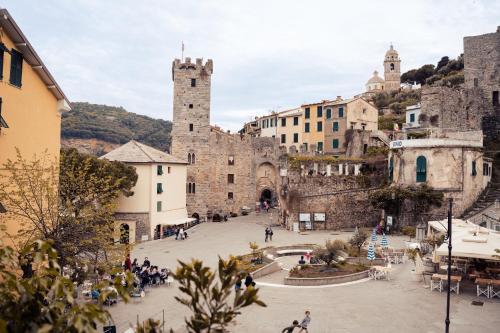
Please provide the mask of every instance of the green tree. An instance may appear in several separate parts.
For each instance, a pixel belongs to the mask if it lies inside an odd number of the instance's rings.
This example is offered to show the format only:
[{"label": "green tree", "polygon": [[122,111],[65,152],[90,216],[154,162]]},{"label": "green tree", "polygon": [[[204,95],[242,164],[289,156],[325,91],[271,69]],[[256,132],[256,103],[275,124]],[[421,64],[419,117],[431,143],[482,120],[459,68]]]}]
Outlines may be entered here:
[{"label": "green tree", "polygon": [[[61,275],[61,268],[57,261],[58,254],[49,242],[37,241],[22,251],[21,258],[31,257],[31,263],[36,269],[30,278],[24,278],[19,275],[20,267],[26,263],[19,260],[13,248],[0,245],[0,299],[0,332],[19,333],[32,332],[75,333],[98,332],[96,328],[97,323],[105,324],[112,317],[102,306],[106,299],[116,292],[126,301],[128,297],[127,291],[122,285],[123,280],[119,277],[112,281],[103,282],[97,286],[101,291],[96,303],[77,302],[73,295],[75,291],[73,282]],[[131,284],[131,275],[127,275],[126,281]]]},{"label": "green tree", "polygon": [[356,247],[358,250],[358,254],[360,254],[361,250],[361,249],[363,245],[367,239],[368,238],[368,234],[364,231],[357,230],[349,240],[349,244],[352,246]]},{"label": "green tree", "polygon": [[113,230],[113,214],[119,194],[132,195],[131,189],[135,184],[137,177],[134,169],[118,162],[111,162],[80,154],[74,149],[61,152],[60,166],[54,161],[35,156],[29,160],[24,159],[18,150],[16,161],[9,160],[4,167],[7,172],[0,174],[0,183],[7,185],[0,187],[0,201],[7,207],[7,214],[0,219],[15,219],[19,221],[20,229],[17,235],[10,235],[22,248],[31,243],[34,239],[51,240],[59,255],[59,263],[62,267],[69,264],[75,267],[81,266],[80,261],[92,261],[96,266],[98,262],[109,262],[108,254],[110,250],[117,252],[119,248],[113,247],[110,241]]},{"label": "green tree", "polygon": [[444,58],[443,56],[439,62],[438,62],[435,70],[437,71],[448,64],[450,60],[448,56],[444,56]]},{"label": "green tree", "polygon": [[258,289],[251,286],[247,288],[243,291],[239,290],[235,292],[232,304],[230,304],[229,298],[237,281],[241,281],[246,276],[245,272],[239,270],[237,260],[233,258],[226,261],[220,258],[219,259],[217,272],[213,272],[209,267],[204,266],[201,261],[193,259],[190,264],[179,261],[180,266],[174,275],[175,279],[180,283],[179,290],[186,295],[184,297],[176,296],[175,299],[186,306],[193,312],[190,318],[185,320],[189,332],[226,332],[226,328],[240,313],[242,308],[255,304],[262,306],[266,306],[258,297]]}]

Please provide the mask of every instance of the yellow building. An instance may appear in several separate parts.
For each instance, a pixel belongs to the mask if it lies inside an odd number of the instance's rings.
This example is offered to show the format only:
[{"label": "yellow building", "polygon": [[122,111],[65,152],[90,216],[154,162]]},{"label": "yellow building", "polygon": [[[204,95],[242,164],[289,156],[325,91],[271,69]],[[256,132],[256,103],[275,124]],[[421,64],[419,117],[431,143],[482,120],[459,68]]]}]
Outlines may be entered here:
[{"label": "yellow building", "polygon": [[326,125],[324,130],[325,144],[324,152],[338,156],[346,153],[346,130],[374,131],[378,130],[378,109],[372,104],[368,102],[362,97],[355,98],[343,100],[340,97],[333,101],[325,102],[324,107],[326,115]]},{"label": "yellow building", "polygon": [[[46,150],[49,158],[59,161],[61,113],[70,109],[68,100],[48,70],[10,14],[6,9],[0,9],[0,168],[0,172],[8,159],[15,159],[17,147],[24,158],[29,158],[35,155],[41,156]],[[7,230],[11,235],[17,232],[16,223],[7,222]],[[8,206],[4,209],[0,208],[0,212],[8,210]]]},{"label": "yellow building", "polygon": [[315,150],[322,152],[323,150],[325,138],[324,131],[325,120],[325,116],[323,108],[323,101],[319,103],[307,104],[301,105],[303,129],[302,130],[302,143],[308,151],[311,149],[311,145],[315,145]]},{"label": "yellow building", "polygon": [[302,133],[303,129],[302,120],[302,111],[300,107],[299,108],[289,109],[291,110],[282,111],[278,113],[277,131],[277,138],[281,141],[279,141],[281,146],[285,146],[288,150],[291,146],[295,146],[298,152],[302,143]]}]

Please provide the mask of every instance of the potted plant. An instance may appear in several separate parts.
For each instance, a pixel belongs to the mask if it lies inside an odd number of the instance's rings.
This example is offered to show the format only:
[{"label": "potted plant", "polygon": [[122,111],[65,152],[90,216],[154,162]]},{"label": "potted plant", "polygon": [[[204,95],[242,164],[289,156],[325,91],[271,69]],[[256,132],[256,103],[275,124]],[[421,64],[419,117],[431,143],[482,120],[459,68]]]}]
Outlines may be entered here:
[{"label": "potted plant", "polygon": [[414,267],[411,272],[411,277],[412,281],[418,282],[422,280],[422,272],[417,271],[416,261],[417,263],[418,258],[420,258],[420,251],[417,247],[413,249],[408,249],[407,251],[407,255],[410,260],[414,262]]}]

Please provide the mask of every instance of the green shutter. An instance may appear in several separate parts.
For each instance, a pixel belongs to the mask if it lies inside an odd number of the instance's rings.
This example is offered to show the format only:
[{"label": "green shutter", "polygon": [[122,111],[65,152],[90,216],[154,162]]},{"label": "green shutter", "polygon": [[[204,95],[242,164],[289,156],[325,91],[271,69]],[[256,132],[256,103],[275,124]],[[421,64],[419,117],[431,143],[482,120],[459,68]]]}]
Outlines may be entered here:
[{"label": "green shutter", "polygon": [[419,156],[416,161],[416,181],[419,182],[425,182],[426,180],[426,158],[423,156]]},{"label": "green shutter", "polygon": [[161,194],[163,191],[162,187],[162,183],[157,183],[157,194]]},{"label": "green shutter", "polygon": [[339,140],[337,139],[333,139],[332,142],[332,146],[334,149],[338,148],[339,144]]},{"label": "green shutter", "polygon": [[339,126],[338,122],[334,122],[333,125],[333,131],[336,132],[339,130]]}]

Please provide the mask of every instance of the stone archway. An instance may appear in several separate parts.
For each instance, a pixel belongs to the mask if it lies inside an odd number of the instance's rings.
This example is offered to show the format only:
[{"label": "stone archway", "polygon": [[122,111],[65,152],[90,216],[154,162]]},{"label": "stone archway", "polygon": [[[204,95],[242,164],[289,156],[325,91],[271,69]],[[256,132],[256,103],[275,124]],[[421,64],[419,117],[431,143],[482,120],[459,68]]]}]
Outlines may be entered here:
[{"label": "stone archway", "polygon": [[261,191],[259,200],[262,205],[265,201],[266,202],[272,207],[276,199],[274,191],[268,188],[266,188]]},{"label": "stone archway", "polygon": [[266,161],[262,163],[257,167],[256,176],[256,201],[262,203],[266,200],[272,207],[276,202],[276,187],[278,179],[277,168],[271,163]]},{"label": "stone archway", "polygon": [[194,217],[197,221],[198,223],[200,219],[200,217],[198,213],[193,213],[192,216],[193,219]]}]

